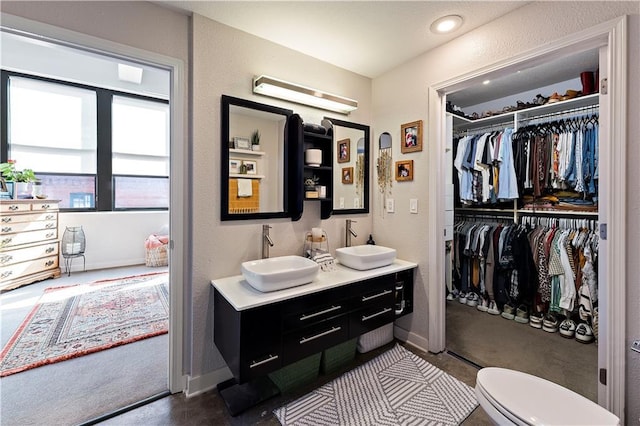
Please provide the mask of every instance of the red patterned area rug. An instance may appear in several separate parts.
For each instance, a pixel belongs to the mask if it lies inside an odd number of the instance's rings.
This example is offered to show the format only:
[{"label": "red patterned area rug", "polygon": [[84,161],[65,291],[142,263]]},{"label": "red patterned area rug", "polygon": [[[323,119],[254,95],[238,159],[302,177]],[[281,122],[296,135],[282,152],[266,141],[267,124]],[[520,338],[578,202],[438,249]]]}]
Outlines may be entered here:
[{"label": "red patterned area rug", "polygon": [[158,335],[167,333],[169,308],[168,291],[168,273],[162,272],[101,281],[73,286],[47,288],[36,305],[0,353],[0,377],[6,376],[37,367],[70,359]]}]

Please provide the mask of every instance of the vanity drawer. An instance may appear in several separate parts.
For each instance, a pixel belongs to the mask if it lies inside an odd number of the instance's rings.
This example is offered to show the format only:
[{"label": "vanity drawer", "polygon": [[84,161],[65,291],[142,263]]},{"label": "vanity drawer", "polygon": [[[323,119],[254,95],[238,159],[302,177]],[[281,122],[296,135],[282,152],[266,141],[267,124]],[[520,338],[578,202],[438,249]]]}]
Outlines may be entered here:
[{"label": "vanity drawer", "polygon": [[350,321],[349,326],[349,337],[353,338],[358,336],[394,321],[395,316],[394,305],[393,301],[389,303],[372,307],[368,307],[352,313],[349,317]]},{"label": "vanity drawer", "polygon": [[312,326],[297,330],[284,335],[283,346],[283,361],[284,365],[294,362],[313,354],[320,352],[326,348],[334,346],[347,340],[349,335],[348,331],[349,319],[348,315],[342,315],[321,322]]},{"label": "vanity drawer", "polygon": [[362,285],[355,297],[355,308],[362,308],[375,307],[388,304],[393,304],[395,296],[394,293],[394,282],[386,276],[365,282],[368,284],[364,290]]},{"label": "vanity drawer", "polygon": [[286,315],[283,320],[283,330],[285,333],[291,331],[302,328],[333,317],[346,313],[349,309],[348,304],[348,300],[342,299],[343,300],[333,301],[324,300],[313,304],[313,306],[307,306],[305,310],[296,309],[295,313]]}]

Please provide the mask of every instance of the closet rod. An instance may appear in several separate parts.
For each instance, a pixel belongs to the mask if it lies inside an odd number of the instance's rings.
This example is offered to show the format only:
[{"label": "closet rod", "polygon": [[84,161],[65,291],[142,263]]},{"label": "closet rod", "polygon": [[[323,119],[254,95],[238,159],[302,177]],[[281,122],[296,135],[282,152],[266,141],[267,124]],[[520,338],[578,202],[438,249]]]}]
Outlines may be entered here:
[{"label": "closet rod", "polygon": [[544,114],[538,115],[531,117],[524,117],[519,119],[518,122],[541,120],[541,119],[562,117],[571,116],[586,112],[599,110],[599,104],[594,104],[596,105],[591,105],[562,111]]},{"label": "closet rod", "polygon": [[459,130],[455,132],[458,135],[472,135],[486,133],[492,131],[503,130],[508,127],[513,127],[513,122],[514,121],[511,120],[502,122],[471,129]]}]

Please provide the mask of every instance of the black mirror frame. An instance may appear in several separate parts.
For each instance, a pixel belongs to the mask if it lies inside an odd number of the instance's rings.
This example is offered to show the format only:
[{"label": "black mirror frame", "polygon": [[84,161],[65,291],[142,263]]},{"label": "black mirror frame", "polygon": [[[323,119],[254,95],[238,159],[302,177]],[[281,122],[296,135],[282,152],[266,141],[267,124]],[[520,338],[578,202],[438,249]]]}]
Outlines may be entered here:
[{"label": "black mirror frame", "polygon": [[[221,190],[221,221],[281,218],[291,218],[298,221],[302,213],[301,202],[297,193],[302,191],[294,185],[293,177],[297,176],[302,153],[298,142],[294,140],[297,134],[302,132],[299,117],[294,114],[292,110],[276,107],[226,95],[221,95],[221,178],[220,182]],[[266,212],[229,214],[229,142],[230,138],[229,131],[229,114],[231,105],[282,115],[286,117],[286,124],[283,137],[284,143],[283,152],[285,157],[283,163],[284,167],[283,198],[283,210],[279,212]]]},{"label": "black mirror frame", "polygon": [[370,194],[370,127],[366,125],[345,121],[329,117],[323,117],[330,121],[335,126],[345,127],[355,129],[362,130],[364,133],[365,144],[364,149],[364,193],[363,208],[353,209],[332,209],[332,215],[353,214],[368,214],[370,210],[369,204]]}]

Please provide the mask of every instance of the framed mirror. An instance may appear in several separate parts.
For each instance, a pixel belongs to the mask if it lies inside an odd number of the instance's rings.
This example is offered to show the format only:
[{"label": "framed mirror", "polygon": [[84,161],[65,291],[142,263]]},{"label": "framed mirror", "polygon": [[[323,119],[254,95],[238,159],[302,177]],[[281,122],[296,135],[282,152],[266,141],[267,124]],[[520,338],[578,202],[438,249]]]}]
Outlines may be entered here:
[{"label": "framed mirror", "polygon": [[221,103],[221,220],[237,220],[292,217],[299,214],[292,212],[289,182],[290,173],[295,173],[295,165],[299,160],[290,156],[295,154],[292,150],[296,144],[289,144],[290,119],[299,117],[289,110],[234,97],[222,95]]},{"label": "framed mirror", "polygon": [[369,126],[326,117],[325,119],[331,121],[332,125],[334,142],[333,177],[333,214],[353,214],[369,212],[369,196],[370,130]]}]

